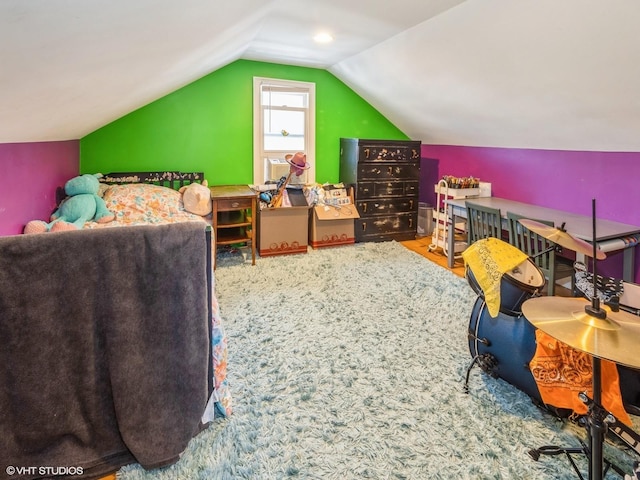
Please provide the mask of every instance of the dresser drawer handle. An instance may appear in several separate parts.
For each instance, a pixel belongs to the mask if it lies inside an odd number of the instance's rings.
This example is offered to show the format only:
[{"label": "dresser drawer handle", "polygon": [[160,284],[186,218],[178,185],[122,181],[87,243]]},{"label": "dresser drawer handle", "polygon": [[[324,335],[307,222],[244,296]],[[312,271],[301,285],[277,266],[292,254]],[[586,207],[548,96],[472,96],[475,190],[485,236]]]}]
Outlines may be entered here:
[{"label": "dresser drawer handle", "polygon": [[388,168],[388,174],[391,175],[393,174],[393,168],[394,167],[390,166]]},{"label": "dresser drawer handle", "polygon": [[234,208],[238,208],[240,205],[240,203],[238,202],[232,202],[231,206]]}]

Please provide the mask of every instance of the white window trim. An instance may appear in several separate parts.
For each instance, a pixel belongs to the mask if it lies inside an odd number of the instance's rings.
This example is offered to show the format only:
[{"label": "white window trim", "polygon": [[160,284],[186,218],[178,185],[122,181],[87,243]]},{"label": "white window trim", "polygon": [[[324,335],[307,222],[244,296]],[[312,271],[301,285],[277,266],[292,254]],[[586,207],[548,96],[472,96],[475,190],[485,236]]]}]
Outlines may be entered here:
[{"label": "white window trim", "polygon": [[254,77],[253,84],[253,184],[264,184],[265,173],[264,168],[264,161],[261,153],[263,149],[262,147],[263,117],[261,110],[261,105],[260,88],[263,83],[278,85],[291,88],[303,88],[309,91],[309,106],[308,110],[309,116],[305,131],[306,153],[307,162],[311,165],[307,173],[307,182],[311,184],[315,183],[316,172],[315,151],[315,83],[284,80],[264,77]]}]

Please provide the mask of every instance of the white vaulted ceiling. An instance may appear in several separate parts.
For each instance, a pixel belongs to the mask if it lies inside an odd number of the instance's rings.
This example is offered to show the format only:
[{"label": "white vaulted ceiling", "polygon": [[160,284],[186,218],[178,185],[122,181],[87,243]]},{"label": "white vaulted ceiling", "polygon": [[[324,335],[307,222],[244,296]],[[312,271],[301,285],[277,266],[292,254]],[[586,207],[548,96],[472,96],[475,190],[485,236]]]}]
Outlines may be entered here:
[{"label": "white vaulted ceiling", "polygon": [[[239,0],[232,2],[198,0],[0,0],[0,143],[76,139],[239,58],[327,69],[342,80],[411,137],[432,144],[613,151],[640,151],[640,28],[640,3],[636,0],[356,0]],[[335,39],[331,44],[316,45],[311,37],[321,29],[330,32]]]}]

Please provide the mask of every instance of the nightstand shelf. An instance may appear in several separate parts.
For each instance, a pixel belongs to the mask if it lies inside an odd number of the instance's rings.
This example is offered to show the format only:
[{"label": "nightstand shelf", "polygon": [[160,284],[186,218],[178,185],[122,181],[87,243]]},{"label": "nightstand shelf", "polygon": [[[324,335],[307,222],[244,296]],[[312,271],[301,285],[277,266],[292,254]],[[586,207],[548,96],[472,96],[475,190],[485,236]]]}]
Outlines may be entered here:
[{"label": "nightstand shelf", "polygon": [[226,245],[245,244],[251,248],[252,256],[252,265],[255,265],[255,215],[257,204],[257,194],[246,185],[235,185],[231,186],[210,186],[213,207],[212,220],[215,237],[214,268],[218,245]]},{"label": "nightstand shelf", "polygon": [[240,243],[244,243],[251,239],[251,231],[244,228],[240,226],[236,226],[232,227],[218,225],[216,241],[217,245],[230,245]]}]

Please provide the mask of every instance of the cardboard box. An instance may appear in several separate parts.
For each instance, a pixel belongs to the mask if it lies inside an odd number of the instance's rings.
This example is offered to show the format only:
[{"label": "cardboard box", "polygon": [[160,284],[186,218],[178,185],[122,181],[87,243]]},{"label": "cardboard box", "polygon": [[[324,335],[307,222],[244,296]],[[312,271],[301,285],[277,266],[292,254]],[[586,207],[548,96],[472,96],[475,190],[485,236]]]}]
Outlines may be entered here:
[{"label": "cardboard box", "polygon": [[308,241],[309,207],[301,190],[297,192],[288,190],[292,205],[300,205],[296,206],[273,208],[259,210],[257,219],[258,241],[258,252],[260,256],[287,255],[285,254],[307,253]]},{"label": "cardboard box", "polygon": [[355,205],[351,204],[345,205],[326,205],[314,207],[309,230],[310,243],[313,248],[329,247],[355,243],[354,224],[354,218],[360,218]]}]

